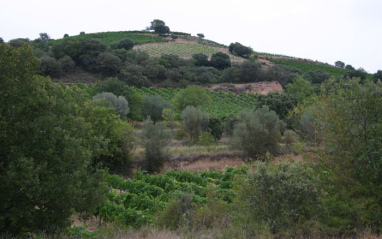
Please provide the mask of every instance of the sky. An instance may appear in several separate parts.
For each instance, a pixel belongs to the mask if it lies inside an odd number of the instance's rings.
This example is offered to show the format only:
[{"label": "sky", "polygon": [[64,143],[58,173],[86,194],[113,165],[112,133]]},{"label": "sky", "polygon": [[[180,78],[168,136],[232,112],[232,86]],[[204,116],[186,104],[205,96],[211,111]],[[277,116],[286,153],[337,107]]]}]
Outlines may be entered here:
[{"label": "sky", "polygon": [[77,35],[81,32],[91,33],[113,31],[142,30],[149,26],[152,20],[159,19],[164,21],[171,31],[179,31],[193,34],[203,33],[206,39],[227,45],[233,42],[238,42],[256,51],[276,54],[280,54],[313,60],[331,64],[339,60],[357,69],[361,67],[370,73],[374,73],[382,69],[382,0],[233,0],[195,0],[191,1],[155,0],[68,0],[64,1],[32,0],[0,0],[0,37],[7,42],[12,39],[19,38],[28,38],[32,40],[39,38],[39,33],[47,33],[53,39],[63,38],[64,34]]}]

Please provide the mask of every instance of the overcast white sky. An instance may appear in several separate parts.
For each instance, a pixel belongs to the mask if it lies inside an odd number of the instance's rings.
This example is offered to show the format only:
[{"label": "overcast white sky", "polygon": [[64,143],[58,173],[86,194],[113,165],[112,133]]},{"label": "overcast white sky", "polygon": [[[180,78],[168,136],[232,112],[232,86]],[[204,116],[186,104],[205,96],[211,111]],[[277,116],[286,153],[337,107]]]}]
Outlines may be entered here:
[{"label": "overcast white sky", "polygon": [[224,0],[195,0],[191,1],[149,0],[67,0],[63,1],[33,0],[0,0],[0,36],[6,41],[17,38],[28,38],[33,40],[39,37],[39,33],[46,32],[54,39],[62,38],[64,34],[77,35],[82,31],[89,33],[109,31],[142,30],[154,19],[162,19],[172,31],[180,31],[193,34],[203,33],[207,39],[228,45],[232,42],[239,42],[246,46],[250,46],[256,51],[281,54],[325,62],[332,64],[338,60],[357,68],[361,67],[370,73],[375,73],[378,69],[382,69],[382,0]]}]

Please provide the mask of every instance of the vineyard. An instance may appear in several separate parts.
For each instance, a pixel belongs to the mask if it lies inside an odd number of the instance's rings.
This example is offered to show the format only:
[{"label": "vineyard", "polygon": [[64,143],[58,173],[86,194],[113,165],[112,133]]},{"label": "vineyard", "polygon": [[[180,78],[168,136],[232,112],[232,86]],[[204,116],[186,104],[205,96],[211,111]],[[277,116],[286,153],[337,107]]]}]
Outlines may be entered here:
[{"label": "vineyard", "polygon": [[237,181],[233,180],[236,175],[243,175],[249,170],[249,166],[243,166],[241,169],[228,167],[224,173],[216,171],[201,171],[197,173],[192,173],[187,171],[183,172],[171,170],[161,175],[155,175],[145,174],[140,170],[135,172],[134,178],[125,180],[119,175],[106,175],[107,182],[113,189],[108,195],[108,199],[98,207],[96,216],[106,222],[118,222],[135,227],[139,227],[145,224],[153,222],[155,213],[165,208],[168,201],[172,198],[176,198],[189,197],[193,204],[201,206],[206,203],[208,191],[219,195],[220,200],[230,204],[235,195],[233,188]]},{"label": "vineyard", "polygon": [[[143,46],[139,47],[139,49],[147,52],[150,56],[154,57],[158,57],[162,55],[169,54],[177,55],[182,58],[190,58],[194,54],[201,53],[206,55],[210,58],[214,54],[221,51],[221,49],[212,47],[204,44],[190,43],[173,43],[169,44],[150,44]],[[244,59],[236,56],[230,55],[231,60],[236,61],[244,61]]]},{"label": "vineyard", "polygon": [[296,68],[300,70],[304,73],[310,71],[314,71],[321,70],[325,71],[331,75],[333,77],[341,77],[349,70],[328,65],[320,64],[318,64],[314,62],[310,62],[282,60],[271,60],[273,63],[292,67]]},{"label": "vineyard", "polygon": [[128,38],[132,40],[135,45],[150,43],[155,43],[168,42],[169,40],[160,36],[156,36],[149,33],[137,31],[121,31],[117,32],[103,32],[97,33],[81,34],[76,36],[72,36],[56,40],[49,41],[49,45],[61,44],[66,38],[78,40],[83,39],[98,39],[100,42],[110,46],[113,48],[117,45],[120,40]]},{"label": "vineyard", "polygon": [[[236,114],[240,111],[246,108],[252,109],[254,104],[256,100],[256,95],[252,94],[242,94],[236,95],[230,92],[226,93],[222,91],[207,91],[211,99],[212,103],[204,108],[205,111],[218,118],[224,118],[231,114]],[[174,96],[181,89],[163,88],[159,88],[159,89],[151,87],[149,88],[144,87],[142,88],[138,88],[134,87],[135,90],[142,95],[151,96],[155,95],[159,95],[170,102]]]}]

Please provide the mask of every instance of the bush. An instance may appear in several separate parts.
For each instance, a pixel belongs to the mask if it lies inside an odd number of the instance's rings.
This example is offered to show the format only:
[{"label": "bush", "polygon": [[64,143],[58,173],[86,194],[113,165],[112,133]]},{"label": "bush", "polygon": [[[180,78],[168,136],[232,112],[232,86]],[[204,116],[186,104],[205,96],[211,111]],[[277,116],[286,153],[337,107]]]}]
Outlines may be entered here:
[{"label": "bush", "polygon": [[158,95],[154,95],[152,96],[144,96],[144,106],[142,110],[143,118],[147,119],[149,118],[155,123],[158,121],[163,119],[162,117],[162,113],[163,109],[168,108],[169,104],[164,98]]},{"label": "bush", "polygon": [[282,124],[277,115],[274,111],[270,111],[268,107],[264,106],[264,107],[257,109],[254,111],[244,110],[239,113],[239,121],[236,126],[233,133],[233,138],[231,143],[233,147],[242,150],[247,153],[250,157],[254,157],[258,156],[263,155],[267,152],[274,152],[277,148],[281,138],[280,130]]},{"label": "bush", "polygon": [[56,59],[51,57],[47,55],[44,55],[41,59],[40,57],[40,62],[41,70],[45,76],[49,76],[53,78],[58,78],[63,74],[62,69],[60,64]]},{"label": "bush", "polygon": [[183,121],[183,129],[190,134],[190,142],[194,143],[198,141],[200,133],[202,129],[206,129],[208,125],[209,115],[201,110],[199,107],[187,106],[182,112],[180,116]]},{"label": "bush", "polygon": [[317,216],[321,200],[322,191],[320,188],[320,181],[313,171],[308,165],[295,163],[281,162],[275,165],[271,164],[267,165],[262,162],[254,162],[254,171],[250,173],[248,177],[239,182],[238,193],[239,204],[242,208],[246,216],[256,222],[260,222],[269,228],[272,234],[277,234],[283,237],[293,237],[298,235],[305,230],[311,230],[310,226],[307,222]]},{"label": "bush", "polygon": [[128,113],[129,113],[130,109],[129,109],[127,100],[122,96],[118,96],[118,97],[112,93],[108,92],[105,92],[98,94],[93,97],[93,100],[97,100],[104,99],[109,103],[111,107],[115,109],[116,112],[123,120]]},{"label": "bush", "polygon": [[96,60],[97,70],[101,73],[106,76],[115,76],[120,72],[121,68],[121,62],[120,58],[110,53],[101,53],[97,58]]},{"label": "bush", "polygon": [[199,137],[197,144],[203,146],[207,146],[207,147],[212,145],[214,142],[215,141],[213,136],[210,133],[206,132],[202,132]]},{"label": "bush", "polygon": [[147,169],[150,173],[158,172],[162,166],[167,156],[163,148],[171,141],[171,137],[170,133],[166,131],[166,126],[161,122],[155,124],[150,120],[146,120],[143,126],[141,137],[141,142],[145,150],[144,156],[145,160],[145,165]]},{"label": "bush", "polygon": [[230,57],[226,54],[222,52],[218,52],[218,53],[213,54],[211,58],[211,65],[215,68],[219,70],[223,70],[232,66],[231,65]]},{"label": "bush", "polygon": [[132,49],[134,46],[134,44],[132,40],[127,38],[125,39],[120,40],[118,44],[117,49],[123,49],[127,50],[127,51]]}]

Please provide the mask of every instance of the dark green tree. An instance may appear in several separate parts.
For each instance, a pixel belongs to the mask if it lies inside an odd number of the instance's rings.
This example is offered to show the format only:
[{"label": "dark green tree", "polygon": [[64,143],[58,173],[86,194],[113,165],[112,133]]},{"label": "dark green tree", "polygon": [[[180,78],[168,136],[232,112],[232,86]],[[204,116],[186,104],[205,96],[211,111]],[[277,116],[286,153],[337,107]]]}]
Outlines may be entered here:
[{"label": "dark green tree", "polygon": [[55,228],[62,228],[70,225],[69,217],[73,214],[73,208],[77,213],[92,212],[104,199],[108,189],[103,179],[104,172],[91,166],[91,158],[95,155],[100,143],[99,136],[95,136],[91,123],[85,119],[82,109],[82,100],[75,95],[64,92],[63,88],[53,83],[47,78],[35,75],[39,60],[33,57],[32,49],[26,45],[15,50],[6,44],[0,44],[0,182],[0,231],[19,235],[24,233]]},{"label": "dark green tree", "polygon": [[151,21],[149,29],[154,30],[155,30],[155,27],[161,25],[165,26],[165,22],[161,20],[157,19],[153,19],[155,20]]},{"label": "dark green tree", "polygon": [[197,53],[192,55],[192,58],[194,61],[195,66],[208,66],[209,62],[208,60],[208,56],[202,53]]},{"label": "dark green tree", "polygon": [[162,25],[156,25],[154,28],[155,33],[159,34],[160,35],[169,34],[170,32],[170,28],[168,26]]},{"label": "dark green tree", "polygon": [[41,73],[46,76],[49,76],[53,78],[59,78],[63,73],[61,65],[56,59],[51,57],[47,55],[45,55],[41,58],[40,59]]},{"label": "dark green tree", "polygon": [[121,68],[121,60],[116,56],[111,53],[106,53],[108,52],[99,54],[97,58],[96,59],[96,67],[99,72],[106,76],[112,77],[117,75],[120,72]]},{"label": "dark green tree", "polygon": [[241,44],[237,42],[235,43],[231,43],[228,48],[231,53],[242,57],[246,56],[247,58],[252,53],[252,49],[249,47],[244,46]]},{"label": "dark green tree", "polygon": [[258,65],[259,64],[247,61],[245,63],[244,61],[240,67],[240,70],[242,82],[247,83],[251,82],[255,82],[259,81],[258,72]]},{"label": "dark green tree", "polygon": [[215,117],[211,117],[209,120],[208,125],[208,129],[211,134],[215,140],[216,141],[220,140],[222,136],[224,129],[224,128],[223,124],[221,120]]},{"label": "dark green tree", "polygon": [[230,57],[226,54],[222,52],[218,52],[218,53],[213,54],[211,58],[211,66],[215,67],[217,69],[221,70],[225,69],[232,66],[231,65]]},{"label": "dark green tree", "polygon": [[382,70],[378,70],[374,75],[373,73],[373,77],[374,83],[377,83],[378,80],[381,80],[382,82]]},{"label": "dark green tree", "polygon": [[41,33],[39,34],[40,36],[39,40],[40,38],[40,40],[45,42],[50,40],[50,36],[46,33]]},{"label": "dark green tree", "polygon": [[127,38],[125,39],[123,39],[119,41],[117,48],[120,49],[131,50],[134,46],[134,44],[132,40]]},{"label": "dark green tree", "polygon": [[335,64],[336,67],[345,68],[345,63],[341,61],[336,61]]},{"label": "dark green tree", "polygon": [[291,110],[297,105],[298,101],[294,96],[289,95],[282,93],[275,92],[271,92],[266,95],[259,95],[256,100],[255,107],[258,108],[265,106],[269,107],[270,110],[275,111],[278,116],[281,118],[279,119],[285,119],[285,118],[290,110]]}]

